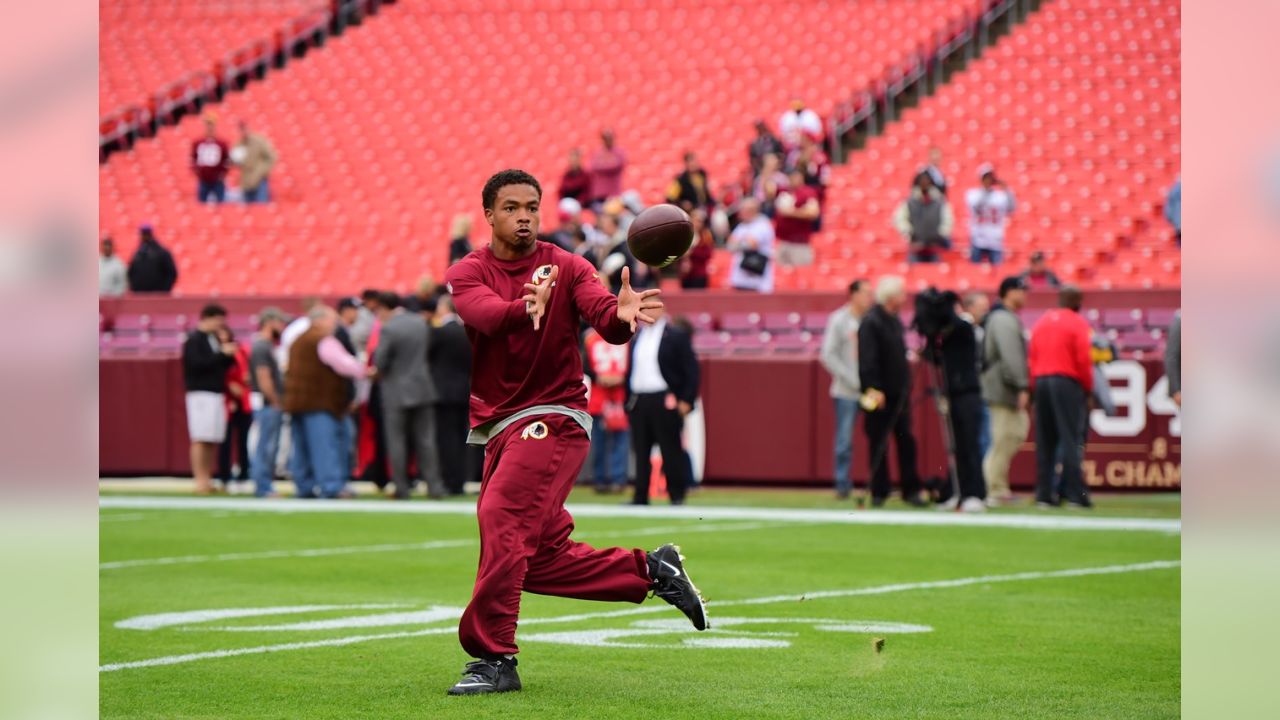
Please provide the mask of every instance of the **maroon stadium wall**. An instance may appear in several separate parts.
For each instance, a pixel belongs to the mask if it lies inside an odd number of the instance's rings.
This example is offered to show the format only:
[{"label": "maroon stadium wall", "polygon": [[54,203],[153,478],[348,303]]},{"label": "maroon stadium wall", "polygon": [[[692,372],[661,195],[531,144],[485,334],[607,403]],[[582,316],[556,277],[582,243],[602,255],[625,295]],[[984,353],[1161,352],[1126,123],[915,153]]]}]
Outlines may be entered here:
[{"label": "maroon stadium wall", "polygon": [[[833,410],[827,391],[831,379],[815,359],[796,357],[713,357],[702,359],[705,424],[705,476],[708,483],[750,483],[818,486],[831,483]],[[100,359],[100,472],[105,475],[190,474],[180,361],[176,358],[105,358]],[[1156,361],[1120,361],[1107,366],[1121,417],[1094,417],[1086,453],[1085,471],[1089,484],[1096,489],[1176,490],[1180,488],[1180,425],[1166,396],[1163,367]],[[939,420],[924,389],[928,386],[926,367],[917,365],[912,411],[920,452],[921,477],[946,477],[945,453]],[[1016,458],[1010,480],[1015,488],[1028,489],[1034,484],[1034,447],[1029,438]],[[862,485],[868,478],[868,455],[860,421],[855,444],[855,479]]]},{"label": "maroon stadium wall", "polygon": [[[716,315],[728,312],[804,312],[834,309],[846,299],[842,293],[791,292],[766,295],[729,291],[681,292],[677,289],[664,291],[664,299],[674,315],[706,312]],[[179,314],[196,315],[205,304],[216,300],[234,314],[253,314],[267,306],[277,306],[288,312],[295,313],[301,310],[301,299],[298,295],[282,296],[182,296],[132,295],[119,298],[104,298],[99,300],[100,314],[108,321],[120,314],[145,314],[154,315]],[[1180,289],[1165,290],[1116,290],[1087,292],[1085,300],[1087,308],[1176,308],[1181,306]],[[1034,309],[1054,307],[1057,293],[1038,291],[1029,294],[1028,307]],[[335,303],[336,298],[326,298]]]}]

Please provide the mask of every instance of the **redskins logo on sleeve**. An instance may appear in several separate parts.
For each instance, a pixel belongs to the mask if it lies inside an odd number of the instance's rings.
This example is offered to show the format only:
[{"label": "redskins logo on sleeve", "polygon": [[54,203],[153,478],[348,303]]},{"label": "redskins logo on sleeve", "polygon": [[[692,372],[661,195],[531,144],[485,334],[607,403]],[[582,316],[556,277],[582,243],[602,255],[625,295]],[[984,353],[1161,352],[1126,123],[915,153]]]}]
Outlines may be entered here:
[{"label": "redskins logo on sleeve", "polygon": [[534,272],[531,282],[535,285],[540,285],[551,277],[552,265],[540,265]]},{"label": "redskins logo on sleeve", "polygon": [[543,421],[537,421],[525,427],[521,434],[521,439],[526,439],[541,440],[547,438],[549,434],[548,426]]}]

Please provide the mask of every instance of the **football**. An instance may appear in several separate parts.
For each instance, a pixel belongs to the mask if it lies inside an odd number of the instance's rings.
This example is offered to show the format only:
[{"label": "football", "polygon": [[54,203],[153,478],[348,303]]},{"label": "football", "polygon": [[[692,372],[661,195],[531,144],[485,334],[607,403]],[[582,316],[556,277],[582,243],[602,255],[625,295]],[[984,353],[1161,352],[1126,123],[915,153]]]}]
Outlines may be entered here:
[{"label": "football", "polygon": [[659,204],[643,210],[633,221],[628,231],[627,241],[632,254],[639,260],[647,265],[658,268],[665,267],[681,258],[691,247],[693,240],[693,227],[689,215],[679,207],[669,204]]}]

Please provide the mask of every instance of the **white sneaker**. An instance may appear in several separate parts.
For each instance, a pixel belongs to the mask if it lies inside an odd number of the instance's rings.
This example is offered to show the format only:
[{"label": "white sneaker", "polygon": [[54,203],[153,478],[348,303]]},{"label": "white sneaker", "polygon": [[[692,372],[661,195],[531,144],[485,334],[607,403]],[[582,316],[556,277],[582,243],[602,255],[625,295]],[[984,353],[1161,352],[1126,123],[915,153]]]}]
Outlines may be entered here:
[{"label": "white sneaker", "polygon": [[947,512],[956,510],[960,502],[959,496],[953,496],[944,502],[939,503],[935,506],[935,510]]},{"label": "white sneaker", "polygon": [[976,497],[969,497],[964,499],[959,508],[962,513],[979,513],[987,511],[987,507],[982,500]]},{"label": "white sneaker", "polygon": [[983,502],[987,508],[995,508],[1000,506],[1001,502],[998,498],[994,497],[989,497]]}]

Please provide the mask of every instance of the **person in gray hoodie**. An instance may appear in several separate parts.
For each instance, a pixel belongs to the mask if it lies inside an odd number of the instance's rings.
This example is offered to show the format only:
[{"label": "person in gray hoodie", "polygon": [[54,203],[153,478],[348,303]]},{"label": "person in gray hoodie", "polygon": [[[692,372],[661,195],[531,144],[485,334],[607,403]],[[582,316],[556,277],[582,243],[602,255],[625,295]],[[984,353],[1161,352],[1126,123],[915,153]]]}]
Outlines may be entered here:
[{"label": "person in gray hoodie", "polygon": [[851,469],[854,428],[859,407],[858,401],[861,391],[859,375],[857,337],[860,320],[875,302],[869,281],[858,279],[849,284],[849,301],[830,315],[825,329],[819,359],[832,377],[830,393],[835,405],[834,469],[834,483],[838,499],[847,499],[851,493]]},{"label": "person in gray hoodie", "polygon": [[986,317],[982,356],[982,395],[991,412],[991,445],[984,459],[983,471],[988,487],[988,504],[993,505],[1012,498],[1008,477],[1010,463],[1029,432],[1029,374],[1025,328],[1017,313],[1024,307],[1026,295],[1025,283],[1017,276],[1003,279],[999,289],[999,302]]}]

